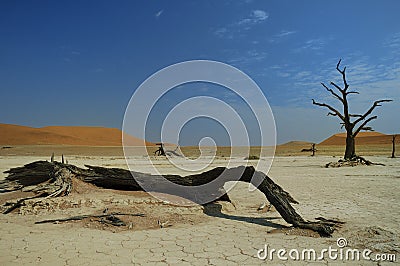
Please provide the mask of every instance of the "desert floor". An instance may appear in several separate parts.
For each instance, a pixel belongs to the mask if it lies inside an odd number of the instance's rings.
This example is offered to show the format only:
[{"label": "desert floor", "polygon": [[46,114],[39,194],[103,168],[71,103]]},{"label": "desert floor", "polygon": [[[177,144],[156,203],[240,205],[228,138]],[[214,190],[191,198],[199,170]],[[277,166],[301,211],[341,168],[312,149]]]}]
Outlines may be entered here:
[{"label": "desert floor", "polygon": [[[228,193],[234,203],[220,202],[204,206],[180,207],[163,203],[143,192],[125,192],[101,189],[83,183],[67,197],[44,200],[38,203],[33,202],[10,214],[0,214],[0,260],[2,265],[106,265],[115,264],[132,265],[260,265],[268,263],[284,265],[299,264],[292,259],[280,260],[275,253],[272,262],[270,258],[263,260],[257,258],[257,252],[268,244],[268,249],[298,249],[300,253],[304,249],[314,249],[318,254],[325,248],[338,248],[336,241],[342,236],[349,244],[343,248],[372,249],[372,258],[379,254],[395,254],[398,263],[400,248],[400,227],[398,222],[400,211],[400,159],[389,159],[387,155],[367,156],[368,160],[386,164],[380,165],[336,168],[324,168],[325,163],[338,160],[338,156],[319,155],[315,156],[276,156],[273,161],[269,176],[293,196],[300,204],[294,206],[303,217],[310,220],[320,216],[345,221],[344,225],[335,232],[332,238],[322,238],[310,232],[291,229],[274,209],[258,211],[259,205],[266,201],[264,195],[257,190],[250,192],[247,184],[239,183]],[[109,167],[127,168],[121,150],[108,148],[46,147],[20,147],[0,150],[0,172],[38,160],[48,160],[54,150],[58,159],[63,152],[69,163],[81,166],[88,164]],[[145,217],[126,217],[129,226],[123,227],[108,226],[89,219],[83,221],[43,224],[33,224],[41,220],[67,217],[82,214],[101,214],[106,207],[111,211],[119,211],[145,214]],[[353,264],[358,265],[392,265],[392,262],[355,261],[333,260],[325,253],[325,258],[319,261],[307,260],[299,263],[317,265]],[[152,158],[163,173],[180,173],[164,158]],[[138,154],[133,157],[137,171],[147,172],[146,156]],[[218,153],[211,166],[226,166],[228,158]],[[18,192],[0,194],[0,204],[18,197]],[[239,156],[231,158],[232,166],[242,165],[248,162]],[[1,173],[0,180],[7,174]],[[262,158],[266,163],[271,159]]]}]

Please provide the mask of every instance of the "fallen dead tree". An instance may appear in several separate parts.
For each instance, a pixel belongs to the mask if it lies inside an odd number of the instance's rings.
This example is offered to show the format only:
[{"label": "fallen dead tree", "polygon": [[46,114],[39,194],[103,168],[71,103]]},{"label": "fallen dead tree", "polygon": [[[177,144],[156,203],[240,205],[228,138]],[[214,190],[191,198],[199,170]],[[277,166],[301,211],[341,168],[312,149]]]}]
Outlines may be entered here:
[{"label": "fallen dead tree", "polygon": [[[219,199],[229,200],[223,187],[226,181],[240,181],[254,184],[254,180],[263,180],[257,187],[266,197],[269,202],[273,205],[280,214],[284,220],[295,227],[313,230],[324,236],[331,236],[336,226],[340,225],[342,222],[321,218],[312,222],[303,219],[292,206],[291,203],[298,203],[289,193],[284,190],[265,174],[255,170],[253,166],[230,168],[220,167],[198,174],[188,176],[170,175],[154,175],[126,170],[117,168],[106,168],[102,167],[85,165],[88,169],[83,169],[73,165],[56,162],[38,161],[17,168],[13,168],[5,172],[9,174],[6,179],[0,182],[0,188],[2,192],[9,192],[18,190],[34,192],[35,196],[22,199],[11,205],[4,213],[8,213],[24,204],[24,201],[35,198],[43,198],[67,196],[73,187],[73,179],[75,178],[95,185],[99,187],[111,189],[140,191],[142,188],[136,180],[146,180],[147,183],[151,182],[151,186],[155,192],[172,193],[167,189],[166,182],[170,181],[183,186],[199,186],[216,180],[214,191],[208,191],[208,193],[215,193]],[[198,195],[185,194],[187,198],[195,202]],[[176,195],[182,196],[182,192]]]}]

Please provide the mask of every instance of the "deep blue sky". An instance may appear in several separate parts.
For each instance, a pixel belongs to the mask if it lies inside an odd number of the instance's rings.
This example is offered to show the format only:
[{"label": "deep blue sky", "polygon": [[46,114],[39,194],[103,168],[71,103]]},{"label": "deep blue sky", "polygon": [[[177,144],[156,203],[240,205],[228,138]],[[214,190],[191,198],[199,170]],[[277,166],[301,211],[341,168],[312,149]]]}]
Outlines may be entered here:
[{"label": "deep blue sky", "polygon": [[[385,133],[399,133],[400,93],[400,2],[395,0],[370,1],[189,1],[4,1],[0,3],[0,123],[11,123],[39,127],[49,125],[89,125],[121,128],[125,108],[134,90],[150,75],[166,66],[186,60],[207,59],[228,63],[242,70],[256,81],[268,99],[274,113],[277,125],[278,143],[295,139],[319,142],[329,135],[341,131],[336,118],[326,116],[326,111],[311,104],[311,98],[330,103],[336,103],[319,83],[333,80],[340,81],[335,68],[338,59],[343,58],[343,66],[347,66],[349,85],[361,93],[350,98],[354,112],[363,112],[375,98],[392,98],[394,102],[385,105],[375,112],[381,117],[371,124],[376,130]],[[194,126],[184,129],[188,132],[182,139],[182,145],[197,144],[197,137],[191,139],[190,135],[200,131]],[[210,131],[217,127],[212,123],[200,123],[200,128]],[[156,133],[149,139],[156,142]]]}]

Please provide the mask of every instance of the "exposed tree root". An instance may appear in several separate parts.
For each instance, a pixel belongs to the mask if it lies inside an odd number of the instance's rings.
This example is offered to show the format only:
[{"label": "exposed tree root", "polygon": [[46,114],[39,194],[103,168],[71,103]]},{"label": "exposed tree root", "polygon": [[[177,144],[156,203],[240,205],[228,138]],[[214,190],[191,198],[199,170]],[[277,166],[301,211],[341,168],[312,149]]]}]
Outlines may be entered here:
[{"label": "exposed tree root", "polygon": [[366,166],[374,165],[378,165],[385,166],[384,164],[380,163],[374,163],[360,156],[356,156],[349,160],[340,160],[337,162],[331,162],[326,164],[325,167],[328,168],[347,167],[352,167],[360,165],[368,165]]}]

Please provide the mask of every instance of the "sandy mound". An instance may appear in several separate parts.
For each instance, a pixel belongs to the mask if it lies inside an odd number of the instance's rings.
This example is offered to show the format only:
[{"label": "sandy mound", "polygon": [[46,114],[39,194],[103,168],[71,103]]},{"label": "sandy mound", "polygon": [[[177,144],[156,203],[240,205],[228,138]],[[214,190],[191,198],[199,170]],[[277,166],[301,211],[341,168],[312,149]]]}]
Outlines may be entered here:
[{"label": "sandy mound", "polygon": [[[393,136],[384,134],[377,132],[361,132],[357,135],[356,140],[356,144],[359,145],[372,145],[391,144],[392,138],[392,137]],[[321,145],[345,145],[346,133],[339,133],[334,135],[333,135],[320,143],[318,144]]]},{"label": "sandy mound", "polygon": [[[122,142],[122,131],[115,128],[96,127],[76,126],[52,126],[40,128],[34,128],[30,127],[6,124],[0,124],[0,145],[76,145],[99,146],[121,146]],[[143,146],[145,142],[147,146],[154,144],[147,142],[129,135],[125,134],[125,138],[130,146]]]},{"label": "sandy mound", "polygon": [[[113,226],[103,222],[101,218],[90,217],[77,221],[55,222],[69,224],[76,228],[82,227],[116,232],[130,230],[160,229],[160,222],[166,225],[165,227],[187,224],[193,225],[205,221],[210,218],[204,215],[202,206],[182,207],[165,204],[155,199],[145,192],[137,191],[119,191],[102,189],[75,179],[74,181],[79,183],[78,190],[73,190],[69,197],[52,198],[36,200],[27,200],[19,210],[15,210],[12,215],[17,215],[25,218],[31,221],[30,223],[51,219],[61,219],[84,215],[102,215],[106,209],[108,214],[116,213],[133,214],[143,214],[143,216],[117,215],[127,226]],[[0,204],[3,204],[8,201],[13,202],[20,198],[31,196],[31,193],[17,191],[0,195]],[[0,205],[1,210],[4,211],[5,207]]]},{"label": "sandy mound", "polygon": [[288,142],[283,144],[277,145],[281,147],[292,146],[302,146],[306,147],[311,146],[312,143],[311,142],[303,141],[290,141]]}]

